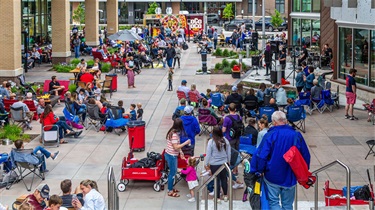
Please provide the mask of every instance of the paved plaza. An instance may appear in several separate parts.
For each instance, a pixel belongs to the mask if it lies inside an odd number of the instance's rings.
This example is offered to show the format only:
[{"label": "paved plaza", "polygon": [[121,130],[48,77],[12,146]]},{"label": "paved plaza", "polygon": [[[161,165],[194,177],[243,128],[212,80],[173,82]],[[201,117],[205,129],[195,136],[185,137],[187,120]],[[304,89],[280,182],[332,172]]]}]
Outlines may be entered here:
[{"label": "paved plaza", "polygon": [[[215,85],[227,83],[232,84],[237,81],[229,75],[195,75],[196,70],[201,69],[201,59],[195,47],[191,42],[189,50],[183,52],[181,69],[175,69],[173,81],[174,92],[167,91],[167,69],[144,69],[141,74],[135,77],[135,89],[127,89],[127,77],[119,75],[118,80],[118,88],[110,100],[116,105],[118,100],[124,100],[125,109],[129,107],[131,103],[142,103],[144,110],[144,119],[146,123],[146,152],[135,153],[135,158],[144,158],[149,151],[162,152],[166,145],[165,136],[172,123],[172,114],[178,104],[177,96],[175,91],[182,80],[187,80],[187,85],[196,84],[199,92],[206,92],[207,88],[215,89]],[[326,112],[322,114],[316,112],[306,117],[306,133],[303,134],[311,152],[311,161],[310,170],[315,170],[335,160],[340,160],[349,166],[351,170],[352,185],[363,185],[368,183],[366,171],[367,167],[373,169],[375,162],[374,156],[370,156],[365,160],[368,148],[365,142],[375,137],[374,126],[366,121],[367,113],[362,110],[355,110],[355,115],[359,118],[358,122],[344,119],[344,110],[342,106],[339,110],[334,109],[332,113]],[[66,138],[70,143],[62,145],[58,148],[47,148],[51,151],[60,151],[59,157],[55,160],[47,159],[47,166],[49,170],[43,183],[47,183],[51,189],[51,194],[61,194],[60,183],[63,179],[72,179],[74,187],[85,178],[98,181],[99,190],[107,200],[107,173],[110,166],[114,168],[115,176],[118,183],[121,175],[121,165],[123,157],[127,156],[129,149],[129,144],[127,133],[123,133],[119,136],[113,133],[96,132],[92,129],[84,130],[82,135],[75,139]],[[186,182],[180,181],[176,187],[181,191],[181,197],[177,198],[168,197],[166,190],[159,192],[153,191],[153,182],[135,182],[131,181],[125,192],[119,192],[120,204],[120,209],[170,210],[183,209],[195,209],[195,203],[188,203],[185,195],[189,193]],[[324,201],[322,188],[325,180],[331,180],[331,187],[341,189],[345,184],[345,170],[337,165],[319,174],[319,200]],[[26,75],[27,82],[43,82],[54,74],[61,80],[68,79],[72,76],[68,73],[58,73],[48,70],[44,66],[30,70]],[[11,205],[19,195],[28,194],[22,182],[12,186],[11,190],[0,189],[0,203]],[[304,205],[298,209],[304,209],[312,205],[314,192],[313,188],[308,190],[298,188],[298,199]],[[242,203],[242,197],[243,189],[234,190],[235,209],[250,209],[248,202]],[[196,136],[196,154],[204,154],[207,135]],[[31,148],[40,145],[39,141],[33,141],[27,144],[24,148]],[[38,133],[40,129],[39,122],[34,122],[32,133]],[[53,108],[55,113],[62,114],[63,105],[57,105]],[[0,146],[0,152],[10,152],[12,146]],[[217,60],[208,55],[208,66],[213,66]],[[42,181],[37,179],[32,190]],[[221,209],[227,209],[227,203],[223,203]],[[26,182],[30,184],[30,178],[26,178]],[[202,164],[198,167],[202,168]]]}]

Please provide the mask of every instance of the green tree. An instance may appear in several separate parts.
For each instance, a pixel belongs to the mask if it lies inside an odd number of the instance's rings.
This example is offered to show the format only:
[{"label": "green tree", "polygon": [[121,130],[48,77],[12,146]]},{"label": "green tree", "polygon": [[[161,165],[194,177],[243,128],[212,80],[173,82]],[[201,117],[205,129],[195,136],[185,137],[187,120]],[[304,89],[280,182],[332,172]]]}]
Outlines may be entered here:
[{"label": "green tree", "polygon": [[73,15],[72,17],[74,21],[79,23],[79,27],[80,25],[85,23],[85,9],[83,3],[80,3],[76,10],[73,11]]},{"label": "green tree", "polygon": [[223,11],[223,17],[229,20],[234,16],[233,10],[232,7],[232,3],[229,3],[228,5],[227,3]]},{"label": "green tree", "polygon": [[283,23],[283,19],[280,14],[278,10],[275,10],[275,14],[271,16],[271,22],[275,29],[276,27],[276,29]]},{"label": "green tree", "polygon": [[159,7],[159,6],[156,2],[152,2],[154,3],[149,4],[149,7],[146,14],[156,14],[155,10],[157,10],[155,9]]}]

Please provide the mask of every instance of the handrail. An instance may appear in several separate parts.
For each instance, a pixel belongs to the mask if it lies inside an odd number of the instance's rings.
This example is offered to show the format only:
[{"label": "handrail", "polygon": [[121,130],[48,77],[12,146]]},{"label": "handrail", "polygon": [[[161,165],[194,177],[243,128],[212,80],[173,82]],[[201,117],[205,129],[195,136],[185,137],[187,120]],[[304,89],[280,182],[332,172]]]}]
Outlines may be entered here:
[{"label": "handrail", "polygon": [[[318,173],[319,173],[337,164],[338,164],[344,168],[345,168],[346,172],[346,185],[347,189],[346,194],[346,201],[347,210],[350,210],[350,193],[351,179],[351,175],[350,168],[342,162],[340,160],[336,160],[332,162],[312,172],[313,175],[314,173],[316,177],[316,181],[314,187],[314,210],[318,210]],[[295,210],[297,206],[297,189],[296,187],[295,206]]]},{"label": "handrail", "polygon": [[108,183],[108,209],[119,209],[119,198],[118,193],[116,189],[116,182],[112,166],[110,166],[108,171],[108,175],[107,179]]},{"label": "handrail", "polygon": [[[229,179],[229,186],[231,185],[232,181],[232,175],[231,170],[227,163],[225,163],[208,179],[200,186],[196,192],[196,206],[197,210],[201,209],[200,208],[200,191],[205,188],[206,189],[207,188],[207,184],[213,180],[214,180],[214,210],[217,210],[217,198],[216,194],[217,190],[217,177],[220,172],[225,169],[227,170]],[[228,193],[229,195],[229,210],[233,210],[233,191],[232,187],[228,187],[229,191]],[[208,191],[206,190],[205,209],[206,210],[208,210],[208,198],[207,200],[208,195]]]}]

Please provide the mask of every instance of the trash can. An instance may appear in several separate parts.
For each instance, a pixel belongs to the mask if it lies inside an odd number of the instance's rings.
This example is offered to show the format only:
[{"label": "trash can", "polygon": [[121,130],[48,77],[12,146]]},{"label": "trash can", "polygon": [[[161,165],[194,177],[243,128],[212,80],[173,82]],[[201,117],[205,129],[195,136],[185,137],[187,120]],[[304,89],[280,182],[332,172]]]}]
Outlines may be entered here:
[{"label": "trash can", "polygon": [[271,73],[270,78],[270,82],[273,84],[277,83],[277,73],[276,69],[271,69],[270,75]]},{"label": "trash can", "polygon": [[206,49],[202,49],[200,53],[201,53],[202,65],[202,69],[203,73],[207,73],[207,51]]},{"label": "trash can", "polygon": [[145,150],[145,121],[129,121],[127,125],[128,129],[128,133],[129,141],[130,148],[137,152],[140,152]]},{"label": "trash can", "polygon": [[112,80],[111,87],[112,91],[115,92],[117,91],[117,76],[118,78],[117,74],[106,74],[105,79],[108,80],[106,79]]},{"label": "trash can", "polygon": [[238,65],[234,65],[234,67],[232,69],[232,78],[241,78],[240,66]]}]

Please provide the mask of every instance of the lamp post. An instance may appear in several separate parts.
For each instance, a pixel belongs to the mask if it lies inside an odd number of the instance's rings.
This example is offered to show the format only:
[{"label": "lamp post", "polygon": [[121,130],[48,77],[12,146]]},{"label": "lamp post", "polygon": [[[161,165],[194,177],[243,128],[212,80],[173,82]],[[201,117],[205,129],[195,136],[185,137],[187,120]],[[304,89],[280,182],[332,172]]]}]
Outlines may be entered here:
[{"label": "lamp post", "polygon": [[252,0],[252,27],[254,31],[255,29],[255,0]]},{"label": "lamp post", "polygon": [[25,56],[24,65],[24,72],[27,73],[28,71],[27,57],[28,51],[28,32],[29,31],[25,30],[21,32],[24,34],[24,52]]},{"label": "lamp post", "polygon": [[265,3],[264,5],[265,1],[266,0],[262,0],[262,50],[264,49],[265,45],[265,38],[264,40],[265,36]]}]

